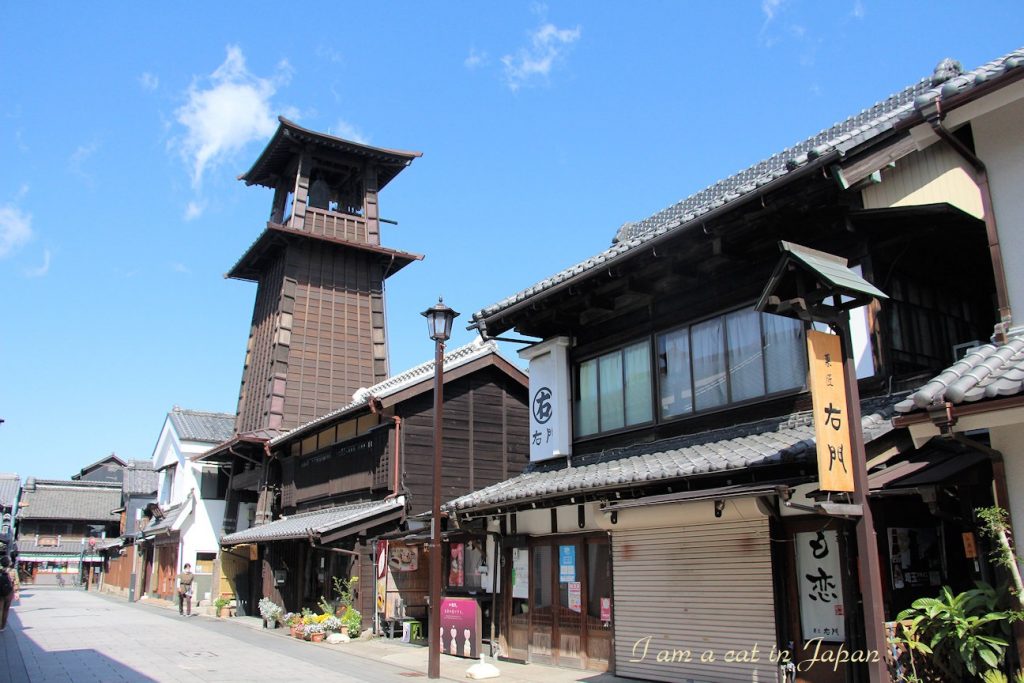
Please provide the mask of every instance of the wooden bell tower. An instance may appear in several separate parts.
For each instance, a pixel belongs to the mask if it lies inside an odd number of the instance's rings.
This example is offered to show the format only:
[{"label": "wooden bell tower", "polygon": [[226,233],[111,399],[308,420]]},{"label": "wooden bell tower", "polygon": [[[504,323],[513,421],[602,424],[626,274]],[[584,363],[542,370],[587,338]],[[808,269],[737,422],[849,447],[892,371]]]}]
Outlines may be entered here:
[{"label": "wooden bell tower", "polygon": [[384,279],[423,256],[381,247],[378,192],[421,153],[375,148],[305,129],[281,117],[278,129],[250,170],[238,178],[248,185],[260,185],[274,190],[271,214],[265,229],[226,276],[258,283],[239,396],[236,432],[291,429],[350,403],[356,389],[373,385],[389,376],[384,297]]}]

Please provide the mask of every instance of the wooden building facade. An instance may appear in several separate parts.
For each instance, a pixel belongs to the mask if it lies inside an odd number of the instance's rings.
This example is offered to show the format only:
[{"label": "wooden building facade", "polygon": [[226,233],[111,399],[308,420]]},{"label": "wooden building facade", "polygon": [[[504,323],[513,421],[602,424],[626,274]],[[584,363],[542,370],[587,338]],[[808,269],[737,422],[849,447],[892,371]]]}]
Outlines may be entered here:
[{"label": "wooden building facade", "polygon": [[[905,123],[916,100],[953,76],[940,70],[934,75],[817,135],[642,221],[621,226],[610,248],[474,314],[473,325],[487,337],[512,331],[541,340],[520,353],[530,361],[531,463],[526,474],[451,501],[447,508],[460,528],[486,531],[502,538],[505,593],[500,653],[507,658],[613,671],[620,675],[653,680],[781,680],[780,664],[748,653],[786,650],[794,663],[823,651],[864,649],[852,521],[816,508],[817,472],[811,398],[808,392],[806,330],[801,322],[757,312],[754,307],[780,258],[780,240],[835,254],[890,297],[852,311],[851,323],[879,553],[885,566],[886,618],[943,583],[964,589],[992,573],[966,556],[961,535],[978,531],[972,509],[992,502],[992,470],[988,461],[915,447],[890,421],[899,394],[948,365],[960,347],[988,337],[995,325],[993,272],[984,222],[950,201],[877,208],[861,192],[884,180],[885,150],[914,144]],[[798,672],[799,681],[843,680],[847,673],[820,666]],[[970,272],[975,286],[933,277],[936,271]],[[969,146],[969,126],[953,133]]]}]

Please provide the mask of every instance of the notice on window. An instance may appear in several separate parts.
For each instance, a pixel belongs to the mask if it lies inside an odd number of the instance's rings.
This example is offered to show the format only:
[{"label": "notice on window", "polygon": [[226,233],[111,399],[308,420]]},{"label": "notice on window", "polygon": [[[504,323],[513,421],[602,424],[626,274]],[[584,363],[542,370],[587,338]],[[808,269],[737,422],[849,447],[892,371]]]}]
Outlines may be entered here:
[{"label": "notice on window", "polygon": [[560,568],[559,575],[560,583],[574,582],[576,579],[576,547],[573,545],[563,545],[559,547]]},{"label": "notice on window", "polygon": [[600,620],[603,622],[611,622],[611,599],[608,597],[602,597],[600,600]]},{"label": "notice on window", "polygon": [[529,554],[528,549],[522,548],[512,548],[512,598],[528,599],[529,595]]},{"label": "notice on window", "polygon": [[582,595],[581,582],[574,582],[568,582],[568,595],[567,606],[569,610],[578,613],[582,612]]},{"label": "notice on window", "polygon": [[819,637],[825,642],[845,642],[845,625],[843,595],[840,574],[840,563],[837,532],[830,530],[795,534],[797,568],[803,640],[808,641]]}]

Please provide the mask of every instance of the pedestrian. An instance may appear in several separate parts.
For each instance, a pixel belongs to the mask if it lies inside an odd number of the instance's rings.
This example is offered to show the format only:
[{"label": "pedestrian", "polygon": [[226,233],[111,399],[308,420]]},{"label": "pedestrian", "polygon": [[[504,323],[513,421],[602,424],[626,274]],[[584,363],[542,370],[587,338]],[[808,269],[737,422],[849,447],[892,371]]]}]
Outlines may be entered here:
[{"label": "pedestrian", "polygon": [[0,633],[6,629],[8,616],[12,603],[19,600],[20,584],[16,570],[11,566],[11,562],[8,556],[0,556]]},{"label": "pedestrian", "polygon": [[191,571],[191,565],[187,563],[183,566],[183,570],[178,576],[178,580],[179,614],[184,615],[191,616],[194,575]]}]

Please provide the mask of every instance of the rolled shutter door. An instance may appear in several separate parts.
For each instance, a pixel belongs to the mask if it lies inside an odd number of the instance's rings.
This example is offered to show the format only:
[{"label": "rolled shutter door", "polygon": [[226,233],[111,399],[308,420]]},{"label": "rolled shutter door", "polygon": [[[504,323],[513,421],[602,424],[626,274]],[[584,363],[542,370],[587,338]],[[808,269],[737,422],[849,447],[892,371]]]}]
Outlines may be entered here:
[{"label": "rolled shutter door", "polygon": [[[776,640],[775,613],[769,532],[767,518],[696,525],[613,531],[614,622],[616,669],[618,675],[658,681],[723,683],[728,681],[761,682],[778,680],[778,667],[768,659]],[[753,659],[755,643],[758,661],[725,661],[731,651],[733,659]],[[714,653],[714,661],[701,661],[702,653]]]}]

